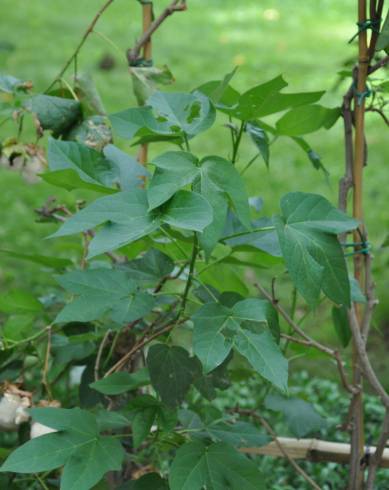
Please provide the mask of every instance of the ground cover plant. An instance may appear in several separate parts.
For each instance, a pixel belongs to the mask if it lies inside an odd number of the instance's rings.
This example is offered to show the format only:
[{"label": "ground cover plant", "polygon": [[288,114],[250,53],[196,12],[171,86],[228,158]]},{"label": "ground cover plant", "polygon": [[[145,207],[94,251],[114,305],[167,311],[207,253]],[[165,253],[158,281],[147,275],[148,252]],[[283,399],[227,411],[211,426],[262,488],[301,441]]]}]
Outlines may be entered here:
[{"label": "ground cover plant", "polygon": [[[92,80],[81,74],[78,59],[85,43],[112,2],[103,3],[71,57],[43,93],[36,92],[32,83],[4,73],[0,79],[2,123],[16,125],[17,137],[2,141],[2,156],[8,167],[18,167],[54,186],[77,194],[64,203],[50,199],[35,211],[42,223],[56,223],[49,240],[62,240],[64,249],[73,250],[72,259],[42,254],[1,250],[5,256],[44,265],[57,285],[38,299],[25,289],[11,290],[0,301],[3,316],[1,357],[4,392],[0,407],[4,428],[10,431],[4,442],[3,482],[13,488],[168,488],[172,489],[265,488],[273,484],[260,458],[248,457],[241,448],[266,446],[272,439],[283,449],[272,427],[272,418],[281,413],[290,432],[298,438],[328,430],[329,423],[305,397],[291,396],[288,380],[289,363],[297,356],[319,355],[338,374],[344,400],[351,408],[341,427],[351,442],[350,469],[340,484],[354,489],[374,487],[387,439],[389,397],[371,365],[366,346],[376,300],[372,275],[372,254],[363,217],[362,171],[367,157],[364,126],[365,111],[377,113],[385,121],[387,81],[376,77],[388,62],[388,27],[383,2],[370,1],[368,18],[366,2],[359,1],[358,28],[359,58],[341,74],[350,84],[343,101],[333,108],[321,103],[324,91],[297,91],[280,74],[238,92],[233,86],[240,73],[235,69],[215,80],[198,79],[190,92],[163,89],[174,81],[169,68],[152,66],[151,37],[174,16],[191,14],[186,2],[175,1],[152,16],[152,2],[141,2],[145,30],[127,54],[137,104],[108,114]],[[316,193],[302,192],[295,185],[281,198],[276,215],[266,216],[261,198],[247,190],[247,176],[255,165],[269,166],[270,150],[286,141],[298,147],[310,165],[326,176],[327,170],[309,141],[310,134],[331,129],[342,118],[345,125],[346,173],[340,184],[338,204]],[[379,398],[383,428],[374,428],[376,451],[366,458],[363,394],[367,383]],[[331,311],[338,339],[337,347],[322,342],[306,325],[323,306]],[[216,154],[204,152],[195,140],[211,131],[216,122],[222,121],[225,142]],[[249,386],[254,378],[260,392],[254,403],[243,407],[240,398],[226,395],[240,383]],[[317,483],[307,469],[287,458],[306,488],[321,488],[330,481]],[[243,140],[251,144],[255,155],[244,164],[238,164]],[[288,289],[289,305],[279,293],[279,282]],[[342,350],[351,345],[354,353],[351,360]],[[125,151],[115,143],[124,140],[130,151]],[[163,151],[150,154],[150,147],[163,147]],[[63,76],[73,69],[70,83]],[[253,271],[263,272],[263,283]]]}]

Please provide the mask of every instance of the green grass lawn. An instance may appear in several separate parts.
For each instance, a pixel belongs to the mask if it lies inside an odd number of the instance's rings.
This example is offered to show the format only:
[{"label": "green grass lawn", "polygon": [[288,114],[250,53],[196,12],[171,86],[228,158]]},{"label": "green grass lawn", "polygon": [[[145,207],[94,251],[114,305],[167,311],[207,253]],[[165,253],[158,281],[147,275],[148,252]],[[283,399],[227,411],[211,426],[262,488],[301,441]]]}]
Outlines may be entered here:
[{"label": "green grass lawn", "polygon": [[[233,82],[236,88],[243,90],[282,73],[293,91],[316,90],[329,90],[322,102],[329,106],[339,105],[345,85],[332,92],[336,75],[346,60],[356,55],[356,46],[346,43],[355,31],[355,0],[320,0],[301,2],[290,0],[211,0],[189,0],[188,12],[175,14],[158,32],[154,39],[154,59],[156,64],[167,64],[175,75],[176,84],[168,90],[189,90],[211,79],[218,79],[238,64],[240,68]],[[2,24],[0,36],[0,72],[32,80],[37,90],[44,90],[70,55],[102,1],[80,0],[29,0],[2,0]],[[340,120],[330,132],[321,132],[308,138],[331,174],[328,180],[310,165],[303,153],[289,141],[281,139],[272,146],[270,171],[259,160],[248,172],[249,192],[264,197],[266,215],[277,211],[280,196],[286,192],[298,190],[321,193],[336,203],[338,181],[343,172],[342,124]],[[2,210],[0,233],[1,248],[28,252],[37,252],[67,256],[71,253],[64,244],[42,240],[52,229],[51,225],[36,226],[33,209],[39,206],[52,194],[71,201],[73,197],[45,184],[27,186],[19,175],[0,170],[0,206]],[[389,285],[389,281],[383,270],[388,261],[388,253],[379,248],[384,239],[389,222],[386,189],[389,182],[385,165],[388,159],[387,128],[373,115],[368,115],[367,134],[369,145],[369,165],[365,172],[366,220],[376,257],[377,283],[382,296],[379,316],[383,325],[386,308],[384,297]],[[92,34],[79,58],[80,69],[92,73],[109,112],[127,108],[134,103],[125,58],[100,36]],[[140,8],[137,0],[116,0],[98,24],[96,30],[114,42],[122,52],[132,45],[139,34]],[[5,262],[3,258],[0,273],[0,290],[16,285],[40,289],[47,279],[41,276],[38,268],[14,261]],[[230,149],[227,131],[219,120],[213,130],[193,143],[193,150],[199,154],[210,153],[228,154]],[[116,58],[115,68],[108,72],[99,70],[98,63],[106,53]],[[240,165],[244,165],[255,152],[247,141],[241,149]],[[155,2],[157,12],[168,2],[159,0]],[[0,137],[5,135],[11,126],[4,126],[0,131]],[[157,144],[152,151],[161,151]],[[325,330],[320,335],[328,335]]]}]

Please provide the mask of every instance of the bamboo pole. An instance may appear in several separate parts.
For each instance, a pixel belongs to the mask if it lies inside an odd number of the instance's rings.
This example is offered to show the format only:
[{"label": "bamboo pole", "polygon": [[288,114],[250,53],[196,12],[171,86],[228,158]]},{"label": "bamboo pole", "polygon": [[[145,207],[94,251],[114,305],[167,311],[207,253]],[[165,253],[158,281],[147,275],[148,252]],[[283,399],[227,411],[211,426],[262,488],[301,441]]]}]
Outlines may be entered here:
[{"label": "bamboo pole", "polygon": [[[274,441],[262,447],[241,448],[240,451],[246,454],[257,455],[262,455],[274,457],[285,457],[285,453],[292,459],[300,460],[306,460],[314,462],[333,462],[341,464],[349,464],[351,452],[351,445],[346,443],[339,443],[328,441],[324,441],[316,439],[298,439],[294,438],[278,437],[277,440],[282,447],[284,452],[280,450],[279,445]],[[389,448],[384,448],[383,455],[380,466],[384,468],[389,468]],[[369,447],[369,453],[374,454],[376,447]]]},{"label": "bamboo pole", "polygon": [[[142,5],[143,25],[143,33],[146,33],[149,29],[153,21],[153,4],[150,2]],[[143,143],[140,147],[138,155],[138,161],[143,165],[147,164],[148,156],[148,145]],[[144,44],[143,51],[143,57],[145,61],[152,61],[152,40],[150,35],[149,40]]]},{"label": "bamboo pole", "polygon": [[[362,222],[363,218],[363,168],[365,160],[365,131],[364,127],[365,109],[365,96],[369,59],[366,29],[360,28],[358,39],[358,66],[356,92],[354,99],[355,129],[353,175],[353,217]],[[350,473],[349,490],[361,490],[364,485],[364,467],[361,463],[365,449],[363,402],[362,389],[352,397],[352,428],[350,462]],[[354,340],[353,347],[352,363],[353,371],[353,384],[359,387],[362,383],[362,374],[357,350]],[[354,275],[363,290],[363,257],[356,248],[354,258]],[[361,27],[366,21],[366,0],[358,0],[358,22]],[[360,232],[364,235],[363,224],[354,234],[354,243],[362,242]],[[359,324],[362,325],[362,312],[359,304],[355,304]]]}]

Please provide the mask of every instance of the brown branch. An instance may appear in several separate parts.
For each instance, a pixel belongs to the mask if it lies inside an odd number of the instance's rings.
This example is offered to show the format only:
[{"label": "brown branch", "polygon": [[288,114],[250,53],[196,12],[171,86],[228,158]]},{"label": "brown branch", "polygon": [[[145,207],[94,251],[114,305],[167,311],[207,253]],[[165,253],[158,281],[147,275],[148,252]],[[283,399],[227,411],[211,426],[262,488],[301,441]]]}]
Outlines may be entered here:
[{"label": "brown branch", "polygon": [[51,349],[51,344],[52,330],[51,326],[47,326],[47,345],[46,350],[43,370],[42,375],[42,383],[46,389],[46,390],[49,400],[52,400],[52,395],[50,385],[48,379],[49,365]]},{"label": "brown branch", "polygon": [[377,470],[380,465],[382,458],[387,442],[389,438],[389,409],[387,409],[385,415],[382,428],[380,437],[377,445],[376,450],[370,459],[369,464],[369,469],[367,481],[366,486],[366,490],[374,490],[374,483],[376,476]]},{"label": "brown branch", "polygon": [[292,459],[288,453],[283,447],[278,438],[276,433],[267,421],[259,414],[251,410],[236,408],[233,411],[241,415],[250,416],[257,420],[266,430],[273,439],[280,451],[293,467],[304,479],[310,486],[316,490],[320,490],[320,488],[300,466]]},{"label": "brown branch", "polygon": [[386,408],[389,409],[389,396],[377,377],[367,354],[365,341],[362,336],[361,329],[356,313],[354,304],[348,313],[350,327],[352,332],[356,350],[358,355],[358,359],[360,363],[366,379],[379,397]]},{"label": "brown branch", "polygon": [[385,123],[385,124],[389,126],[389,119],[381,109],[374,107],[371,106],[366,109],[366,112],[374,112],[380,115],[383,120]]},{"label": "brown branch", "polygon": [[277,300],[273,300],[272,295],[265,289],[258,283],[254,285],[261,293],[267,299],[272,302],[273,306],[292,328],[303,340],[301,341],[291,336],[282,335],[290,341],[301,343],[308,347],[313,347],[331,357],[335,360],[343,386],[349,393],[355,394],[359,392],[359,389],[348,382],[346,373],[339,352],[329,347],[322,344],[311,337],[303,330],[300,327],[289,315],[282,307]]},{"label": "brown branch", "polygon": [[152,36],[155,32],[169,16],[173,14],[174,12],[183,11],[187,9],[186,3],[179,0],[173,0],[169,6],[165,8],[158,18],[151,24],[149,28],[145,31],[137,42],[134,47],[128,50],[127,55],[128,61],[130,66],[134,65],[139,58],[142,48],[149,43]]},{"label": "brown branch", "polygon": [[176,327],[178,325],[186,321],[186,319],[178,321],[173,321],[167,325],[161,328],[153,334],[148,337],[143,336],[138,343],[137,343],[113,366],[105,373],[104,378],[115,372],[120,370],[131,358],[134,354],[145,346],[153,340]]},{"label": "brown branch", "polygon": [[[365,294],[367,302],[365,308],[362,323],[361,329],[362,337],[366,345],[367,340],[371,324],[372,318],[373,313],[378,301],[375,296],[375,284],[373,280],[372,273],[372,257],[370,253],[369,253],[365,255],[364,254],[365,260],[364,268],[365,272]],[[367,241],[367,235],[365,235],[365,241]]]},{"label": "brown branch", "polygon": [[369,74],[373,73],[378,70],[389,64],[389,55],[383,58],[375,64],[370,66],[368,72]]},{"label": "brown branch", "polygon": [[81,49],[85,43],[90,34],[92,33],[94,28],[98,21],[101,16],[114,1],[115,0],[107,0],[103,5],[98,11],[89,25],[75,50],[58,74],[46,90],[45,93],[49,92],[50,90],[57,81],[62,78],[65,73],[70,65],[77,57]]},{"label": "brown branch", "polygon": [[[366,161],[365,126],[365,97],[357,94],[366,94],[368,70],[370,59],[368,49],[366,29],[360,29],[358,35],[358,54],[357,77],[355,86],[354,109],[355,126],[353,172],[353,217],[363,223],[363,171]],[[365,449],[364,420],[362,390],[354,395],[353,406],[350,465],[349,490],[362,490],[364,482],[364,468],[361,464]],[[362,378],[359,347],[358,348],[354,328],[353,335],[352,368],[354,385],[362,385]],[[362,281],[363,273],[363,257],[358,251],[360,247],[355,247],[354,264],[354,277],[363,289]],[[366,22],[367,0],[358,0],[358,25],[362,25]],[[352,307],[356,317],[356,324],[359,329],[360,325],[361,310],[360,305],[356,304]],[[353,233],[354,243],[360,240],[359,232],[365,233],[361,224],[359,229]],[[359,330],[357,335],[361,335]]]},{"label": "brown branch", "polygon": [[95,381],[99,381],[99,373],[101,360],[104,349],[107,342],[111,333],[111,329],[108,329],[105,333],[105,334],[99,346],[94,367],[94,377]]},{"label": "brown branch", "polygon": [[[344,125],[345,155],[345,174],[341,179],[339,183],[339,193],[338,202],[339,208],[343,211],[347,211],[347,202],[348,194],[353,185],[353,163],[354,159],[353,140],[353,117],[351,109],[351,103],[353,98],[354,90],[352,84],[343,99],[343,103],[342,110]],[[353,80],[355,80],[355,69],[353,75]]]},{"label": "brown branch", "polygon": [[370,0],[370,19],[379,23],[376,29],[373,29],[372,34],[370,40],[368,51],[370,61],[372,59],[375,53],[376,44],[379,36],[380,26],[382,13],[384,4],[384,0],[378,0],[378,5],[376,0]]}]

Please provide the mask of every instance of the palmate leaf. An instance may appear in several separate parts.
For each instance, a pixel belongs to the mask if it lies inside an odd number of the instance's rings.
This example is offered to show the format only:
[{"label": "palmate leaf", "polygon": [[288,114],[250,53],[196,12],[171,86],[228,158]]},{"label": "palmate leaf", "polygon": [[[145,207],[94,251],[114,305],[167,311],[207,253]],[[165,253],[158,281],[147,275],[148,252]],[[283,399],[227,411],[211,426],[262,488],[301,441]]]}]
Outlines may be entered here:
[{"label": "palmate leaf", "polygon": [[385,50],[387,53],[389,49],[389,10],[384,21],[384,22],[379,35],[376,46],[376,51]]},{"label": "palmate leaf", "polygon": [[357,228],[358,222],[332,206],[324,197],[313,194],[297,192],[285,195],[281,201],[282,215],[274,219],[283,255],[287,265],[289,273],[297,289],[310,305],[317,304],[321,290],[330,299],[338,304],[350,305],[350,287],[344,255],[337,238],[338,234]]},{"label": "palmate leaf", "polygon": [[323,127],[329,129],[338,119],[341,113],[340,107],[331,109],[318,105],[312,104],[314,105],[304,105],[300,107],[294,108],[288,112],[277,121],[276,126],[276,130],[280,135],[293,136],[299,136],[313,132]]},{"label": "palmate leaf", "polygon": [[184,445],[178,450],[170,470],[169,481],[171,490],[200,490],[205,487],[209,490],[220,490],[228,488],[232,490],[259,490],[264,489],[264,479],[254,463],[225,443],[217,443],[206,447],[201,441],[194,441]]},{"label": "palmate leaf", "polygon": [[61,490],[89,490],[102,479],[104,475],[110,471],[120,471],[124,455],[124,452],[119,440],[111,437],[102,437],[100,436],[79,448],[72,454],[65,464],[63,473],[61,479]]},{"label": "palmate leaf", "polygon": [[312,404],[298,398],[286,398],[278,395],[268,395],[265,400],[265,406],[270,410],[281,412],[285,418],[289,428],[294,435],[299,438],[304,437],[311,433],[316,432],[328,426],[326,419],[325,419],[317,413]]},{"label": "palmate leaf", "polygon": [[90,413],[79,409],[72,409],[40,408],[31,410],[33,419],[59,431],[32,439],[15,450],[7,459],[0,469],[1,472],[33,473],[48,471],[64,466],[61,482],[60,490],[89,490],[102,479],[106,472],[120,470],[124,454],[120,442],[115,438],[100,435],[96,417]]},{"label": "palmate leaf", "polygon": [[[3,92],[11,94],[16,92],[19,90],[27,91],[28,89],[28,82],[21,80],[10,75],[0,75],[0,92]],[[31,89],[31,84],[30,87]]]},{"label": "palmate leaf", "polygon": [[90,387],[99,392],[106,395],[117,395],[128,392],[149,384],[150,380],[148,370],[146,369],[141,369],[133,373],[123,372],[116,372],[107,377],[105,377],[90,384]]},{"label": "palmate leaf", "polygon": [[17,312],[22,313],[38,313],[43,310],[43,306],[41,302],[33,296],[30,292],[18,289],[15,289],[0,296],[0,312],[9,313],[13,313]]},{"label": "palmate leaf", "polygon": [[36,114],[38,120],[43,130],[51,130],[55,136],[63,134],[73,126],[81,116],[81,107],[80,102],[71,99],[40,94],[27,99],[25,103],[25,107],[32,112]]},{"label": "palmate leaf", "polygon": [[155,92],[148,99],[145,106],[126,110],[111,115],[110,118],[114,131],[120,136],[127,139],[131,139],[136,136],[143,138],[147,137],[149,143],[155,139],[157,142],[161,136],[168,137],[173,137],[182,140],[184,134],[191,137],[209,128],[213,123],[215,119],[215,110],[209,99],[201,93],[185,94],[187,93],[169,93]]},{"label": "palmate leaf", "polygon": [[270,304],[266,301],[258,299],[247,299],[236,303],[230,309],[218,303],[209,303],[200,308],[192,317],[194,323],[193,344],[194,351],[202,363],[205,374],[212,371],[226,359],[232,348],[234,348],[243,355],[257,372],[275,386],[283,391],[287,389],[288,367],[287,361],[283,356],[273,336],[267,329],[275,330],[276,338],[279,334],[278,319]]},{"label": "palmate leaf", "polygon": [[[103,154],[81,143],[70,141],[62,141],[50,138],[48,148],[48,157],[50,172],[43,175],[44,179],[49,182],[53,180],[55,185],[60,185],[62,182],[62,187],[68,188],[90,188],[101,192],[99,186],[105,186],[107,189],[106,193],[117,191],[117,184],[123,190],[128,190],[138,186],[143,182],[142,178],[146,177],[148,174],[147,170],[129,155],[112,145],[105,146]],[[64,171],[72,170],[76,172],[81,182],[73,181],[70,179],[65,180],[62,174],[62,180],[59,180],[58,171]],[[83,185],[83,182],[90,185]]]},{"label": "palmate leaf", "polygon": [[259,447],[269,443],[269,437],[256,427],[250,423],[241,421],[234,423],[229,423],[225,422],[213,423],[205,426],[205,433],[213,439],[211,440],[224,442],[238,448],[245,447]]},{"label": "palmate leaf", "polygon": [[51,433],[33,439],[18,448],[8,457],[6,461],[0,468],[0,472],[31,473],[50,471],[64,465],[79,444],[85,443],[85,439],[74,433]]},{"label": "palmate leaf", "polygon": [[209,255],[222,233],[226,219],[229,202],[233,207],[237,216],[246,229],[250,227],[250,214],[247,195],[243,181],[232,163],[222,158],[214,156],[206,157],[200,161],[193,155],[187,152],[171,151],[156,158],[153,163],[157,168],[152,178],[147,192],[151,210],[164,203],[179,190],[189,184],[194,183],[196,189],[211,205],[213,209],[213,221],[205,228],[204,232],[200,237],[200,243]]},{"label": "palmate leaf", "polygon": [[137,320],[150,312],[154,305],[154,298],[146,292],[138,291],[137,284],[124,270],[112,270],[103,268],[70,272],[56,278],[62,287],[74,294],[75,298],[58,314],[55,320],[56,323],[75,321],[80,321],[84,322],[96,320],[107,312],[113,320],[120,324]]},{"label": "palmate leaf", "polygon": [[212,221],[212,209],[206,200],[198,194],[187,191],[180,191],[160,209],[149,212],[146,191],[142,189],[134,189],[130,191],[118,193],[98,199],[65,222],[62,226],[52,237],[64,236],[86,231],[106,222],[109,222],[96,235],[90,243],[88,258],[119,248],[155,231],[164,223],[188,230],[201,231]]},{"label": "palmate leaf", "polygon": [[182,402],[192,383],[198,368],[197,362],[192,358],[190,358],[188,352],[181,347],[173,346],[173,347],[163,344],[155,344],[150,349],[147,358],[147,367],[148,367],[152,384],[159,394],[163,402],[168,406],[173,408],[177,406]]},{"label": "palmate leaf", "polygon": [[215,119],[215,110],[209,99],[202,94],[196,92],[191,94],[183,93],[170,93],[156,92],[147,100],[147,104],[153,108],[157,119],[165,119],[168,123],[171,129],[185,133],[190,136],[196,135],[212,126]]},{"label": "palmate leaf", "polygon": [[208,82],[197,89],[212,99],[217,109],[243,121],[249,121],[256,118],[263,117],[283,111],[287,109],[315,103],[323,96],[324,92],[288,93],[284,94],[279,92],[288,85],[281,75],[269,81],[255,87],[242,94],[238,92],[228,84],[231,77],[227,76],[225,81],[216,81]]},{"label": "palmate leaf", "polygon": [[134,280],[149,283],[154,283],[158,280],[169,275],[174,269],[174,262],[170,257],[157,249],[151,248],[141,257],[128,262],[122,268],[127,271],[130,272],[131,276]]}]

